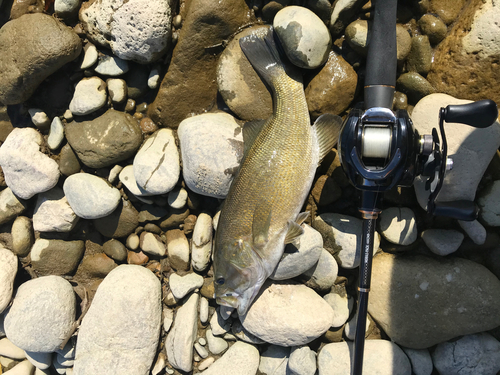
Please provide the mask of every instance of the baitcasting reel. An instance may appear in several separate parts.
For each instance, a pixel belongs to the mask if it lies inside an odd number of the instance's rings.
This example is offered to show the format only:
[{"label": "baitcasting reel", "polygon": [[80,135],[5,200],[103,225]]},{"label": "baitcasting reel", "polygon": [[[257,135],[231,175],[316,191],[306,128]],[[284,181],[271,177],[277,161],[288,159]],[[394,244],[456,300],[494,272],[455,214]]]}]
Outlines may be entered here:
[{"label": "baitcasting reel", "polygon": [[[412,186],[416,176],[421,175],[428,177],[425,188],[430,192],[427,205],[427,211],[432,214],[470,221],[476,219],[478,210],[473,201],[435,202],[443,183],[445,172],[453,167],[453,162],[447,155],[447,145],[444,127],[444,122],[462,123],[479,128],[489,127],[498,118],[498,111],[495,102],[487,99],[464,105],[450,105],[439,110],[441,142],[435,127],[430,135],[419,135],[406,111],[401,109],[394,113],[389,108],[375,107],[363,111],[358,109],[352,110],[345,122],[339,140],[339,149],[343,169],[353,185],[363,191],[384,192],[395,186]],[[375,209],[376,203],[368,200],[360,210],[365,213]]]}]

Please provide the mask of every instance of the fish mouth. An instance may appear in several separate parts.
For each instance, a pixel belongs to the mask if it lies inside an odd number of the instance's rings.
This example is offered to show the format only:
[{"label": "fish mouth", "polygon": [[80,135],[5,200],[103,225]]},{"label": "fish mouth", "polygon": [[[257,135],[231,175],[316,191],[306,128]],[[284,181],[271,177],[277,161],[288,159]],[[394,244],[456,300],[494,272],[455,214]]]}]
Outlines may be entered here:
[{"label": "fish mouth", "polygon": [[237,309],[239,305],[239,303],[238,299],[239,295],[238,294],[233,292],[234,293],[228,293],[219,297],[216,297],[216,303],[227,307],[235,308]]}]

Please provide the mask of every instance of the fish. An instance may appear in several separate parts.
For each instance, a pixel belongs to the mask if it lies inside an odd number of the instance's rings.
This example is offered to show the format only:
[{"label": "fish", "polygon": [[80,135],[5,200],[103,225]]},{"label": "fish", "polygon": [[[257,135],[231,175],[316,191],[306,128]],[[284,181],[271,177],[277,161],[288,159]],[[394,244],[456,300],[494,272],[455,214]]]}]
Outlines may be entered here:
[{"label": "fish", "polygon": [[281,259],[286,245],[298,239],[305,230],[300,226],[309,214],[300,211],[310,191],[316,170],[320,162],[336,143],[339,135],[342,121],[339,116],[323,114],[312,127],[301,77],[282,61],[271,28],[265,36],[250,35],[239,39],[240,47],[252,66],[273,94],[273,113],[270,118],[246,123],[243,127],[244,150],[239,170],[235,175],[221,210],[214,243],[213,261],[215,298],[219,305],[236,308],[240,317],[246,314],[266,279],[270,276]]}]

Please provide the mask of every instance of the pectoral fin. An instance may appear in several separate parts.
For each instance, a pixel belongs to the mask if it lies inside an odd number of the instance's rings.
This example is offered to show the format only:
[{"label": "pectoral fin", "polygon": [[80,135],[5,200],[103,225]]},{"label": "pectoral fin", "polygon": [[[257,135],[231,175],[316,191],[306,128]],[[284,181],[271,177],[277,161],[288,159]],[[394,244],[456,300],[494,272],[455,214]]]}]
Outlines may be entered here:
[{"label": "pectoral fin", "polygon": [[334,147],[338,140],[342,125],[342,119],[338,116],[330,114],[323,114],[316,120],[313,126],[313,130],[315,133],[319,148],[319,160],[318,165],[330,150]]},{"label": "pectoral fin", "polygon": [[301,212],[297,217],[295,221],[289,221],[288,224],[288,231],[285,238],[285,244],[291,243],[299,237],[304,233],[304,229],[300,225],[306,220],[309,215],[309,212]]}]

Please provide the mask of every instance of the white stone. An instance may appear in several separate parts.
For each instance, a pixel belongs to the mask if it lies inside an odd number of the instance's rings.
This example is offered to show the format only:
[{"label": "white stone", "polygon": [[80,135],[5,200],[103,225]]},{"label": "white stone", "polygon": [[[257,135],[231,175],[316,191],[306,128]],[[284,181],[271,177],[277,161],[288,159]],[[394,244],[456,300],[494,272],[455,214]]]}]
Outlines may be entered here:
[{"label": "white stone", "polygon": [[188,195],[187,191],[183,188],[179,188],[174,188],[174,190],[170,191],[167,198],[169,206],[176,209],[180,209],[184,207],[186,204],[188,199]]},{"label": "white stone", "polygon": [[305,233],[301,236],[293,243],[286,245],[285,251],[282,258],[270,278],[274,280],[283,280],[292,278],[300,275],[313,267],[318,261],[323,249],[323,240],[320,233],[306,224],[302,224]]},{"label": "white stone", "polygon": [[124,167],[119,174],[119,179],[122,183],[131,193],[137,197],[142,197],[152,195],[152,194],[146,191],[139,186],[136,181],[134,173],[134,169],[133,165],[129,165]]},{"label": "white stone", "polygon": [[127,248],[128,248],[131,250],[137,250],[139,247],[140,243],[140,239],[138,235],[134,233],[132,233],[127,237],[126,244]]},{"label": "white stone", "polygon": [[43,110],[36,108],[30,108],[28,111],[31,117],[31,119],[34,125],[38,128],[43,128],[47,127],[50,123],[50,120],[46,114]]},{"label": "white stone", "polygon": [[334,257],[326,250],[323,248],[317,263],[312,268],[302,274],[309,279],[308,283],[312,287],[316,288],[320,290],[327,290],[333,286],[336,280],[338,273],[338,265]]},{"label": "white stone", "polygon": [[[363,373],[367,374],[388,375],[411,375],[412,373],[410,362],[403,351],[395,344],[388,340],[367,340],[365,343],[363,366]],[[353,348],[353,343],[342,342],[327,344],[318,352],[318,365],[319,375],[345,375],[351,373],[351,367]]]},{"label": "white stone", "polygon": [[70,103],[69,108],[73,115],[81,116],[89,114],[103,107],[106,103],[107,98],[106,89],[106,85],[104,81],[98,77],[92,77],[88,78],[84,78],[76,85],[74,95]]},{"label": "white stone", "polygon": [[184,276],[180,276],[175,273],[171,273],[169,280],[169,285],[172,292],[175,298],[180,299],[187,295],[189,293],[203,286],[203,277],[195,273],[190,273]]},{"label": "white stone", "polygon": [[[345,333],[346,338],[352,341],[355,339],[356,329],[357,328],[358,312],[356,312],[356,313],[347,323],[344,330],[344,335]],[[371,323],[368,317],[366,318],[365,329],[365,333],[370,329]]]},{"label": "white stone", "polygon": [[69,204],[63,190],[58,187],[54,187],[53,189],[38,195],[33,216],[33,227],[35,231],[44,232],[68,232],[72,230],[78,221],[78,217]]},{"label": "white stone", "polygon": [[12,237],[12,251],[19,257],[24,257],[28,255],[31,249],[34,239],[33,225],[32,220],[27,217],[23,216],[18,216],[14,221],[12,225],[11,233]]},{"label": "white stone", "polygon": [[151,195],[165,194],[172,190],[176,185],[180,175],[180,161],[179,152],[176,145],[173,130],[164,128],[156,132],[148,139],[137,153],[134,159],[133,165],[133,169],[136,182],[139,187]]},{"label": "white stone", "polygon": [[209,354],[206,348],[205,348],[200,344],[195,342],[194,347],[199,356],[204,359],[208,357]]},{"label": "white stone", "polygon": [[163,370],[166,366],[167,361],[166,354],[165,356],[164,352],[160,352],[153,368],[151,371],[151,375],[156,375],[163,371]]},{"label": "white stone", "polygon": [[[232,321],[231,326],[231,331],[234,337],[237,339],[248,343],[257,345],[266,343],[265,341],[254,335],[245,329],[239,320],[236,319]],[[226,336],[225,334],[223,338],[229,340]]]},{"label": "white stone", "polygon": [[52,353],[38,352],[31,352],[27,351],[26,354],[26,358],[37,368],[42,370],[46,370],[49,369],[52,364]]},{"label": "white stone", "polygon": [[352,299],[345,296],[343,297],[335,293],[329,293],[323,297],[327,303],[331,306],[334,313],[334,318],[332,323],[332,327],[340,327],[347,322],[352,308],[352,303],[353,305]]},{"label": "white stone", "polygon": [[168,239],[167,246],[168,244],[168,255],[172,262],[186,270],[189,269],[189,263],[190,253],[189,242],[183,232],[173,239]]},{"label": "white stone", "polygon": [[177,311],[173,327],[168,334],[165,343],[166,350],[169,363],[175,368],[182,371],[189,372],[192,370],[193,358],[193,347],[197,336],[198,316],[198,303],[199,295],[196,293],[192,293],[187,300]]},{"label": "white stone", "polygon": [[153,68],[150,73],[148,79],[148,87],[153,90],[157,88],[159,84],[160,80],[159,68]]},{"label": "white stone", "polygon": [[164,319],[163,322],[163,327],[166,333],[167,332],[170,330],[170,329],[174,320],[174,311],[166,307],[164,307],[163,312]]},{"label": "white stone", "polygon": [[56,116],[53,120],[51,124],[47,142],[48,145],[51,150],[55,150],[59,148],[61,145],[64,139],[64,126],[60,118]]},{"label": "white stone", "polygon": [[194,228],[192,238],[191,259],[191,263],[194,269],[198,271],[204,271],[208,266],[210,260],[212,245],[212,219],[207,213],[201,213],[198,217]]},{"label": "white stone", "polygon": [[162,242],[157,239],[153,233],[145,233],[144,237],[141,234],[141,248],[144,252],[148,254],[162,257],[166,255],[166,246]]},{"label": "white stone", "polygon": [[459,220],[458,222],[461,227],[467,234],[475,244],[481,245],[485,243],[487,234],[486,230],[477,220],[469,221],[463,221]]},{"label": "white stone", "polygon": [[35,129],[29,128],[14,128],[0,148],[0,166],[2,167],[7,186],[11,189],[14,194],[23,199],[28,199],[41,192],[49,190],[57,184],[59,177],[59,168],[58,163],[40,151],[40,147],[43,142],[43,138]]},{"label": "white stone", "polygon": [[223,318],[223,317],[220,312],[220,310],[222,306],[218,306],[216,310],[216,313],[213,314],[210,321],[210,327],[214,336],[221,336],[229,332],[230,332],[231,326],[231,321]]},{"label": "white stone", "polygon": [[4,311],[11,301],[13,290],[14,281],[17,273],[18,267],[18,259],[16,255],[11,251],[4,248],[0,248],[0,314]]},{"label": "white stone", "polygon": [[387,240],[392,243],[405,246],[409,245],[415,242],[418,234],[417,231],[416,222],[414,213],[410,208],[404,207],[391,207],[382,211],[379,220],[379,225],[382,236]]},{"label": "white stone", "polygon": [[84,48],[84,58],[80,66],[80,69],[83,70],[87,69],[91,67],[97,62],[98,58],[98,53],[97,49],[93,44],[89,43],[88,42]]},{"label": "white stone", "polygon": [[58,15],[64,17],[74,15],[77,13],[80,6],[80,0],[55,0],[54,3],[54,12]]},{"label": "white stone", "polygon": [[200,302],[200,320],[202,324],[206,324],[208,322],[209,314],[209,304],[208,300],[204,297],[201,297]]},{"label": "white stone", "polygon": [[0,192],[0,224],[4,224],[14,219],[25,210],[25,204],[16,197],[10,188],[7,187]]},{"label": "white stone", "polygon": [[288,371],[287,372],[288,359],[290,352],[290,348],[273,345],[269,345],[262,353],[259,365],[259,372],[263,374],[283,375],[287,375]]},{"label": "white stone", "polygon": [[500,53],[500,29],[498,26],[498,19],[500,19],[500,6],[497,1],[487,0],[480,7],[476,12],[468,33],[466,33],[462,39],[462,44],[465,51],[470,54],[477,54],[481,59],[485,59],[491,56],[498,56]]},{"label": "white stone", "polygon": [[89,309],[82,321],[79,331],[75,354],[74,375],[117,374],[127,374],[148,375],[157,351],[160,334],[162,309],[161,285],[157,277],[149,270],[143,267],[135,265],[120,265],[110,272],[99,286]]},{"label": "white stone", "polygon": [[222,353],[228,348],[228,344],[227,341],[220,337],[214,336],[211,329],[207,329],[206,334],[206,338],[210,352],[215,355],[218,355]]},{"label": "white stone", "polygon": [[255,375],[258,369],[260,356],[259,357],[259,352],[253,345],[241,342],[237,342],[232,345],[224,355],[216,361],[206,370],[201,374],[206,375]]},{"label": "white stone", "polygon": [[115,77],[127,73],[129,69],[129,65],[128,62],[114,55],[107,52],[103,52],[100,56],[96,67],[95,72],[102,75]]},{"label": "white stone", "polygon": [[69,122],[73,120],[73,116],[72,112],[68,109],[64,112],[63,116],[65,120],[66,119]]},{"label": "white stone", "polygon": [[422,239],[430,250],[434,253],[438,255],[445,256],[450,254],[456,251],[460,246],[465,236],[462,233],[455,230],[435,229],[430,228],[424,231],[421,236]]},{"label": "white stone", "polygon": [[[313,222],[313,226],[322,233],[323,237],[329,238],[334,247],[333,251],[338,251],[336,258],[340,267],[348,269],[353,269],[359,267],[362,237],[362,220],[350,216],[333,213],[325,213],[316,217],[315,221],[326,223],[330,226],[330,230],[325,230],[324,224],[316,227]],[[380,242],[380,235],[375,231],[373,253],[375,254],[379,248]]]},{"label": "white stone", "polygon": [[108,180],[111,184],[115,184],[119,177],[120,172],[123,170],[123,167],[119,165],[115,165],[110,171],[109,173]]},{"label": "white stone", "polygon": [[9,370],[3,373],[5,375],[33,375],[35,371],[35,367],[28,360],[24,360]]},{"label": "white stone", "polygon": [[85,173],[77,173],[68,177],[64,183],[63,189],[69,204],[75,213],[80,217],[86,219],[95,219],[107,216],[113,212],[118,206],[121,200],[121,196],[119,190],[110,185],[107,181],[99,177]]},{"label": "white stone", "polygon": [[7,337],[16,345],[26,351],[39,352],[53,352],[60,346],[72,329],[75,321],[76,307],[76,299],[71,284],[60,276],[44,276],[24,282],[18,289],[12,305],[6,314],[4,324]]},{"label": "white stone", "polygon": [[478,374],[485,375],[496,375],[500,370],[500,342],[488,333],[481,333],[477,334],[469,335],[464,336],[457,340],[450,342],[445,342],[438,344],[432,355],[434,365],[440,374],[447,375],[455,374],[466,375],[474,375]]},{"label": "white stone", "polygon": [[402,348],[405,353],[410,361],[412,368],[413,374],[418,375],[431,375],[433,370],[433,364],[431,356],[428,349],[418,349]]},{"label": "white stone", "polygon": [[198,368],[199,371],[203,371],[207,369],[211,365],[215,362],[215,358],[213,357],[209,357],[203,360],[199,363]]},{"label": "white stone", "polygon": [[317,369],[316,362],[316,353],[307,346],[303,346],[299,347],[293,347],[290,353],[288,363],[288,368],[290,371],[291,375],[314,375]]},{"label": "white stone", "polygon": [[183,177],[189,189],[196,193],[217,198],[226,198],[233,176],[226,171],[231,168],[238,167],[241,160],[243,149],[243,139],[241,129],[233,116],[223,113],[208,113],[184,119],[178,129],[183,166]]},{"label": "white stone", "polygon": [[325,333],[331,326],[334,314],[329,304],[311,289],[301,284],[280,282],[270,283],[266,282],[245,316],[240,317],[243,327],[252,334],[265,341],[279,346],[300,346],[308,343]]},{"label": "white stone", "polygon": [[7,338],[2,338],[4,339],[0,339],[0,356],[2,356],[7,357],[12,359],[21,360],[26,359],[26,355],[24,350],[20,348],[15,345]]},{"label": "white stone", "polygon": [[496,227],[500,226],[500,204],[498,198],[500,195],[500,180],[496,180],[498,181],[494,181],[482,191],[480,195],[477,200],[477,203],[480,208],[480,217],[487,225]]},{"label": "white stone", "polygon": [[128,91],[127,90],[127,86],[125,80],[116,78],[113,78],[106,81],[110,98],[113,103],[120,103],[124,102],[127,98]]}]

